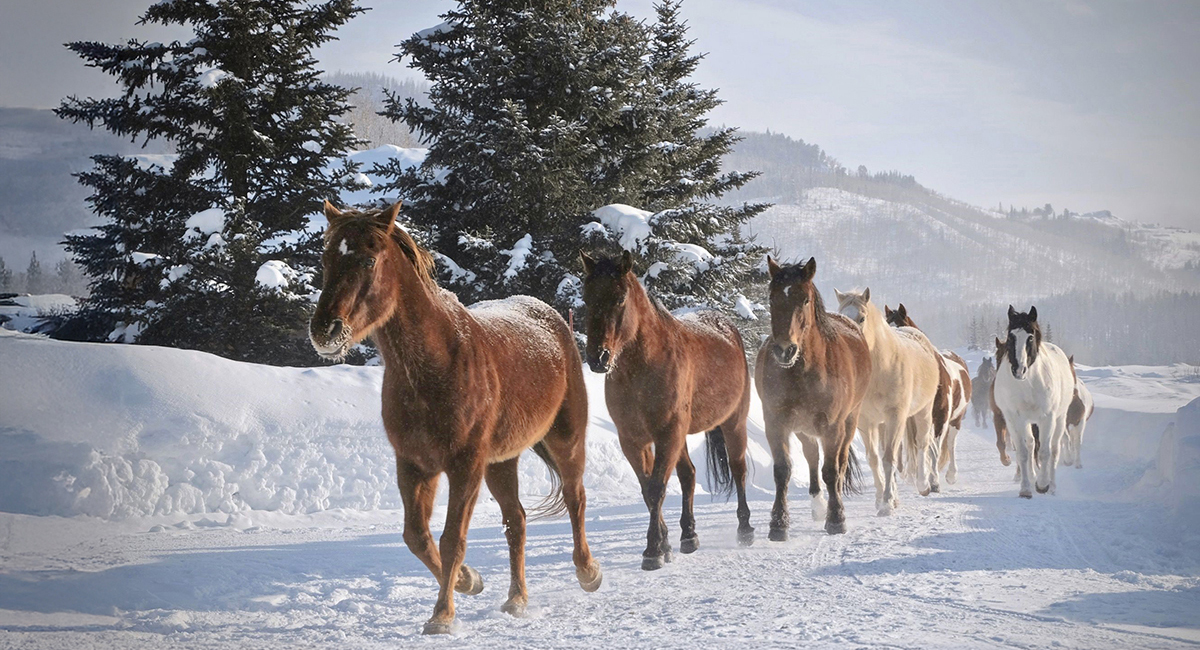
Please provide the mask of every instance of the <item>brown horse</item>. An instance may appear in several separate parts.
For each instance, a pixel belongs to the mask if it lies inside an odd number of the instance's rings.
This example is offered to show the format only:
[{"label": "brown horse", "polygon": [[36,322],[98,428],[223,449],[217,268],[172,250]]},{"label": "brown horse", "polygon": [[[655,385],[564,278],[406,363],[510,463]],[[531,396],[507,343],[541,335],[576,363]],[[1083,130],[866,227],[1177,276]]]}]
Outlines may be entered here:
[{"label": "brown horse", "polygon": [[[524,612],[528,599],[524,576],[525,512],[518,498],[518,458],[530,446],[561,479],[554,506],[568,510],[574,535],[574,560],[578,581],[587,592],[596,590],[603,575],[587,546],[584,525],[585,495],[583,485],[587,400],[580,357],[567,323],[550,307],[529,297],[480,303],[468,309],[435,283],[433,257],[395,224],[399,203],[383,211],[339,211],[327,202],[324,209],[329,222],[323,258],[325,284],[309,329],[313,346],[322,357],[338,359],[363,338],[371,335],[385,360],[382,413],[385,430],[395,451],[399,486],[405,510],[404,542],[437,578],[441,591],[424,633],[450,633],[454,617],[453,591],[476,595],[484,588],[479,572],[464,564],[467,528],[484,478],[501,509],[511,562],[511,586],[502,610],[518,617]],[[439,475],[445,472],[449,481],[449,502],[440,547],[435,547],[429,526]]]},{"label": "brown horse", "polygon": [[738,542],[747,546],[754,541],[745,489],[747,436],[746,422],[750,401],[750,382],[741,336],[732,323],[715,311],[692,312],[678,318],[649,297],[634,274],[632,257],[626,250],[620,258],[595,258],[580,252],[585,274],[583,294],[587,310],[587,358],[592,371],[606,373],[605,397],[623,451],[638,478],[650,516],[647,544],[641,568],[652,571],[671,561],[671,548],[662,514],[665,489],[673,467],[678,472],[683,493],[680,551],[690,554],[698,548],[693,508],[695,469],[686,449],[686,435],[707,431],[709,476],[717,482],[717,491],[728,494],[732,483],[737,491]]},{"label": "brown horse", "polygon": [[846,532],[842,490],[853,491],[857,467],[851,448],[863,400],[867,393],[872,372],[871,354],[861,330],[853,321],[839,314],[826,312],[821,295],[811,281],[817,266],[813,257],[806,264],[781,266],[768,255],[770,309],[772,333],[757,353],[755,368],[756,385],[763,405],[764,423],[773,458],[776,496],[772,512],[769,540],[786,541],[790,523],[787,496],[791,475],[790,438],[794,432],[801,440],[810,469],[810,491],[816,516],[821,491],[817,473],[818,441],[825,455],[821,474],[829,494],[825,530],[831,534]]}]

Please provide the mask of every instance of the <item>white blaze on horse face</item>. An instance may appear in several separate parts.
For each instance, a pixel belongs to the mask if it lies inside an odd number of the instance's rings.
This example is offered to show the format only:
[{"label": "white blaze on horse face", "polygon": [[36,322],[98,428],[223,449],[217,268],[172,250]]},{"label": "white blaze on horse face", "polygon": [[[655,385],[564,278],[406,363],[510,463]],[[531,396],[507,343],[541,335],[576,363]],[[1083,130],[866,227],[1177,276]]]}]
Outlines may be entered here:
[{"label": "white blaze on horse face", "polygon": [[338,248],[339,253],[345,255],[349,253],[349,250],[346,243],[346,240],[343,238],[340,242]]},{"label": "white blaze on horse face", "polygon": [[862,304],[856,301],[850,301],[849,303],[842,306],[840,312],[857,323],[862,324],[865,316],[865,311]]},{"label": "white blaze on horse face", "polygon": [[1022,329],[1012,330],[1013,342],[1012,349],[1008,351],[1015,356],[1016,365],[1014,376],[1017,379],[1023,379],[1028,371],[1029,367],[1028,344],[1031,334]]}]

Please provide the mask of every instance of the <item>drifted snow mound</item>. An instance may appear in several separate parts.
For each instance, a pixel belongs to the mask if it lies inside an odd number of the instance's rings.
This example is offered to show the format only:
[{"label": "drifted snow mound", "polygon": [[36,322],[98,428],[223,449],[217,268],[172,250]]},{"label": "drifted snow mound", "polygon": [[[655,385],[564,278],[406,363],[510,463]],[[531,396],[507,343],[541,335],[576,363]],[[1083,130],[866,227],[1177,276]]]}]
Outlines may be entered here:
[{"label": "drifted snow mound", "polygon": [[[380,410],[381,367],[278,368],[231,361],[201,352],[144,346],[63,342],[0,330],[0,510],[37,515],[89,515],[106,519],[256,510],[298,514],[337,508],[361,510],[402,508],[395,482],[394,456],[383,431]],[[638,484],[620,448],[603,400],[603,377],[585,371],[591,409],[585,482],[590,502],[640,503]],[[521,483],[527,506],[550,491],[550,477],[542,462],[527,452],[521,462]],[[761,442],[761,429],[752,424],[751,450],[755,482],[771,481],[769,454]],[[702,469],[704,436],[689,436],[693,462]],[[706,494],[703,469],[697,493]]]},{"label": "drifted snow mound", "polygon": [[1197,398],[1178,410],[1175,419],[1168,427],[1162,438],[1156,463],[1158,475],[1163,481],[1165,490],[1177,515],[1183,520],[1200,523],[1200,398]]}]

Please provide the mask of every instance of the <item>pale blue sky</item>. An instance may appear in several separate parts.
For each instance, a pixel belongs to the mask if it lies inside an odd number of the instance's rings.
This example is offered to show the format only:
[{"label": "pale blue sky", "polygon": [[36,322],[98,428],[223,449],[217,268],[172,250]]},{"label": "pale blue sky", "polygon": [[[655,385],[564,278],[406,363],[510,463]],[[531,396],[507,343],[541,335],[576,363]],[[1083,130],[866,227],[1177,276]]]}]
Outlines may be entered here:
[{"label": "pale blue sky", "polygon": [[[699,82],[719,89],[727,103],[714,114],[714,120],[756,130],[770,129],[817,143],[848,166],[903,170],[935,190],[979,205],[1051,203],[1077,211],[1108,209],[1127,219],[1178,224],[1200,230],[1200,181],[1200,2],[1084,2],[1080,0],[872,0],[866,1],[688,0],[683,7],[699,49],[710,54],[699,72]],[[53,106],[64,93],[103,94],[111,85],[103,75],[84,68],[59,44],[72,39],[167,38],[133,24],[146,1],[0,0],[0,105]],[[409,75],[411,70],[390,61],[396,44],[409,33],[434,24],[448,1],[387,2],[347,26],[320,55],[327,68]],[[641,17],[651,17],[651,0],[621,0],[617,8]]]}]

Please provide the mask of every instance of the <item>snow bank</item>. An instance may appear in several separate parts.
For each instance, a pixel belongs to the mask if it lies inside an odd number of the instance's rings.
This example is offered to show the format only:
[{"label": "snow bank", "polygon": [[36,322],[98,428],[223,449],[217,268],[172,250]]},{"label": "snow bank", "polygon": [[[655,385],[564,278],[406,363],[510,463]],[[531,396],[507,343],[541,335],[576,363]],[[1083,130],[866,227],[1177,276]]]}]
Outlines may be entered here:
[{"label": "snow bank", "polygon": [[[77,306],[76,300],[70,296],[62,294],[41,294],[39,295],[20,295],[0,301],[0,328],[22,332],[37,332],[49,315],[73,311]],[[4,372],[1,365],[0,372]]]},{"label": "snow bank", "polygon": [[[255,510],[299,514],[338,508],[361,510],[401,508],[394,475],[394,457],[383,432],[380,415],[381,367],[278,368],[231,361],[200,352],[146,346],[73,343],[4,331],[0,333],[0,357],[6,361],[0,375],[0,510],[41,515],[89,515],[108,519]],[[639,502],[638,484],[621,450],[603,399],[603,376],[585,371],[590,401],[586,485],[590,502]],[[752,479],[765,493],[773,490],[769,456],[762,433],[760,416],[751,420]],[[521,466],[522,489],[531,501],[550,490],[549,476],[539,460],[526,453]],[[689,436],[692,458],[698,467],[705,462],[703,435]],[[698,493],[706,495],[702,471]]]},{"label": "snow bank", "polygon": [[1165,495],[1179,521],[1192,525],[1192,533],[1200,532],[1200,398],[1197,398],[1178,410],[1174,420],[1168,426],[1162,437],[1155,465],[1157,477],[1162,481],[1160,493]]}]

